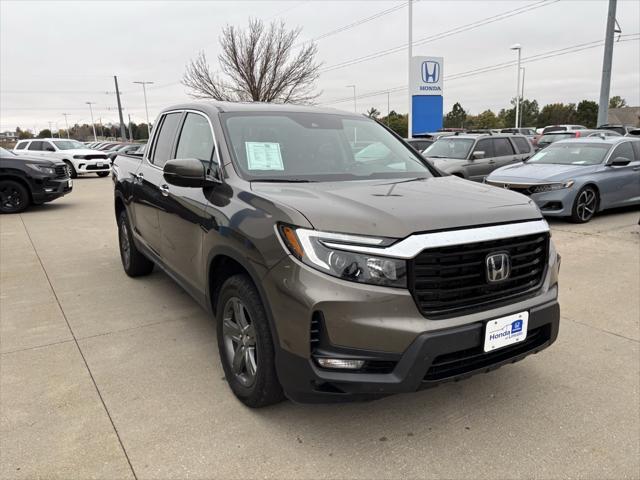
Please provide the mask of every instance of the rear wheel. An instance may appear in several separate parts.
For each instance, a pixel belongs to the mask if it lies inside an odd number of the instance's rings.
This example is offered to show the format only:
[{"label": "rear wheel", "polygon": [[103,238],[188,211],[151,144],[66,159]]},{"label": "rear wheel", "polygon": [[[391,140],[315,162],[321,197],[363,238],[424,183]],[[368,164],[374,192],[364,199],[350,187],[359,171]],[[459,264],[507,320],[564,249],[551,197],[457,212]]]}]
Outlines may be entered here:
[{"label": "rear wheel", "polygon": [[0,183],[0,211],[3,213],[18,213],[23,211],[28,207],[30,200],[28,190],[20,183],[9,180],[2,180]]},{"label": "rear wheel", "polygon": [[111,172],[107,171],[103,171],[101,172],[97,172],[97,176],[100,177],[106,177]]},{"label": "rear wheel", "polygon": [[66,160],[63,162],[66,164],[68,173],[70,178],[74,179],[77,178],[77,173],[74,166],[73,165],[70,161]]},{"label": "rear wheel", "polygon": [[125,271],[129,276],[134,277],[147,275],[151,273],[155,264],[142,254],[136,247],[133,239],[129,221],[126,211],[123,209],[118,216],[118,230],[120,253],[122,263]]},{"label": "rear wheel", "polygon": [[572,210],[571,220],[575,223],[585,223],[591,220],[596,211],[598,203],[598,194],[594,187],[590,186],[586,186],[581,189],[576,196]]},{"label": "rear wheel", "polygon": [[249,407],[257,408],[280,402],[284,397],[275,369],[275,355],[273,342],[265,310],[257,290],[247,275],[239,274],[228,278],[221,288],[216,309],[217,335],[220,356],[226,378],[233,392],[239,400]]}]

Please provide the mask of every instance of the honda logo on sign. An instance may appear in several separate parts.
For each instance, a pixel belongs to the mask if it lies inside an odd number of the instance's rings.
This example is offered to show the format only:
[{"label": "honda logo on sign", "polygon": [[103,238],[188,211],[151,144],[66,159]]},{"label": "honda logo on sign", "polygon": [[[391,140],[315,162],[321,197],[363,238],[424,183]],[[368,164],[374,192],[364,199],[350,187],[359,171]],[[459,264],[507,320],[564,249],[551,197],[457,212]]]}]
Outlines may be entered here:
[{"label": "honda logo on sign", "polygon": [[424,83],[438,83],[440,76],[440,64],[435,61],[424,61],[422,64],[422,79]]},{"label": "honda logo on sign", "polygon": [[494,253],[496,254],[491,254],[486,257],[486,263],[487,279],[489,283],[495,283],[503,281],[509,278],[511,271],[510,256],[506,253]]}]

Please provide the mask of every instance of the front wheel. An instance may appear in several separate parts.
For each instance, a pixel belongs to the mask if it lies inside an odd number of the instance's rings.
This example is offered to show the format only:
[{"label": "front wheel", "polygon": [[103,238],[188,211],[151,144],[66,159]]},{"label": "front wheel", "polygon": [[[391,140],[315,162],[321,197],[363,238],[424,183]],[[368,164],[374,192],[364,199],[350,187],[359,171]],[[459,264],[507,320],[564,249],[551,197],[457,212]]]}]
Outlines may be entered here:
[{"label": "front wheel", "polygon": [[257,290],[248,276],[240,273],[227,279],[221,288],[216,309],[217,337],[220,356],[226,379],[237,398],[247,406],[256,408],[278,403],[284,398],[281,386],[276,375],[274,346],[265,310]]},{"label": "front wheel", "polygon": [[154,263],[142,254],[135,245],[133,239],[130,225],[126,211],[123,209],[118,216],[118,230],[120,253],[122,264],[126,274],[132,277],[144,276],[150,274],[154,267]]},{"label": "front wheel", "polygon": [[104,177],[108,176],[110,172],[108,171],[100,171],[102,172],[97,172],[97,176],[100,177]]},{"label": "front wheel", "polygon": [[5,213],[18,213],[23,211],[28,207],[30,199],[27,189],[21,184],[17,182],[9,180],[2,180],[0,183],[0,212]]},{"label": "front wheel", "polygon": [[571,221],[575,223],[585,223],[591,220],[596,211],[598,203],[598,194],[594,187],[586,186],[581,189],[576,196],[572,210]]},{"label": "front wheel", "polygon": [[75,168],[71,162],[67,160],[65,160],[64,163],[66,164],[69,177],[73,179],[77,178],[77,172]]}]

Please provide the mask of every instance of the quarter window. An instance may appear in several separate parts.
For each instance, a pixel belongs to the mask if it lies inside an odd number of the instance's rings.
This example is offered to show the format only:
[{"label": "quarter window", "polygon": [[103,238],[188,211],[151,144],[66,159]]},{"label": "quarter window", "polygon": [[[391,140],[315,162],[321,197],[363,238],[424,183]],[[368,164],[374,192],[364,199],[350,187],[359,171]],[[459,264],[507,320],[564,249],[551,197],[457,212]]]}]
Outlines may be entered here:
[{"label": "quarter window", "polygon": [[22,143],[18,143],[16,147],[16,150],[23,150],[27,146],[28,142],[20,142]]},{"label": "quarter window", "polygon": [[29,151],[42,151],[43,149],[43,143],[45,142],[39,141],[32,141],[28,148]]},{"label": "quarter window", "polygon": [[165,115],[161,122],[160,128],[155,143],[155,147],[153,153],[152,163],[161,168],[163,167],[167,160],[171,159],[173,143],[178,125],[182,114],[181,112],[177,112]]},{"label": "quarter window", "polygon": [[210,126],[208,121],[203,115],[192,113],[187,113],[179,138],[176,153],[176,158],[186,159],[187,158],[193,158],[205,161],[211,160],[214,148],[214,142]]},{"label": "quarter window", "polygon": [[493,140],[496,158],[497,157],[513,155],[514,153],[513,147],[507,138],[497,138]]}]

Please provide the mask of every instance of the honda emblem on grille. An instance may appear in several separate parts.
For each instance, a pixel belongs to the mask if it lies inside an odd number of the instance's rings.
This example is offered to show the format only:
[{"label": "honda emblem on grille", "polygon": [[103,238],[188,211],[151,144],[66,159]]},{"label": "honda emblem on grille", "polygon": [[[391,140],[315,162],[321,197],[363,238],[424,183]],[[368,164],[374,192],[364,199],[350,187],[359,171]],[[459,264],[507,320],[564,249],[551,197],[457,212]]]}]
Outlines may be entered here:
[{"label": "honda emblem on grille", "polygon": [[489,283],[497,283],[505,280],[509,278],[511,270],[511,262],[508,253],[501,252],[488,255],[486,258],[486,263],[487,279]]}]

